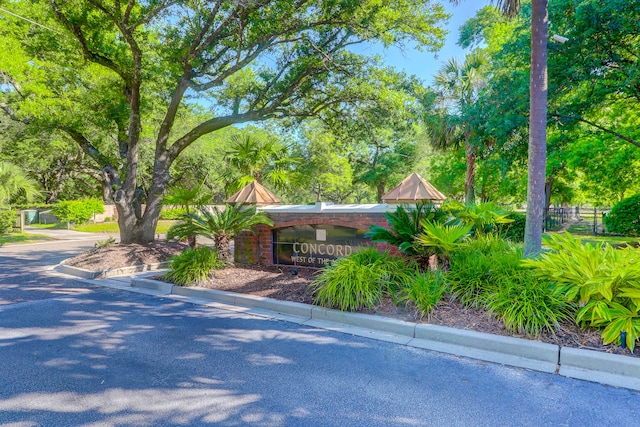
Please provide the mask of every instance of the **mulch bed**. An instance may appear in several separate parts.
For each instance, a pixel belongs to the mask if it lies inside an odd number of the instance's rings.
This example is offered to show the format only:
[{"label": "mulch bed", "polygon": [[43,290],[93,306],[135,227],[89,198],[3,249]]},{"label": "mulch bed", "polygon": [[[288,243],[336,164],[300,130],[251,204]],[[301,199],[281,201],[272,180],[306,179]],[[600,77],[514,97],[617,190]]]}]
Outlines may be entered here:
[{"label": "mulch bed", "polygon": [[[484,310],[464,307],[454,300],[443,301],[433,310],[428,318],[422,317],[411,304],[396,304],[389,298],[384,298],[373,310],[359,310],[363,313],[381,315],[407,321],[433,324],[506,336],[534,339],[544,342],[567,346],[640,357],[640,345],[633,353],[617,346],[603,346],[599,331],[583,329],[571,324],[562,324],[555,334],[547,333],[533,338],[507,331],[503,323]],[[221,290],[309,304],[313,303],[312,291],[309,286],[318,270],[309,268],[297,267],[294,274],[293,267],[277,266],[236,265],[235,267],[215,271],[213,277],[197,286],[212,289]],[[67,261],[68,265],[93,271],[136,265],[162,262],[183,251],[187,246],[181,243],[154,242],[148,245],[121,245],[117,244],[91,250]],[[164,280],[161,274],[151,277],[158,280]]]}]

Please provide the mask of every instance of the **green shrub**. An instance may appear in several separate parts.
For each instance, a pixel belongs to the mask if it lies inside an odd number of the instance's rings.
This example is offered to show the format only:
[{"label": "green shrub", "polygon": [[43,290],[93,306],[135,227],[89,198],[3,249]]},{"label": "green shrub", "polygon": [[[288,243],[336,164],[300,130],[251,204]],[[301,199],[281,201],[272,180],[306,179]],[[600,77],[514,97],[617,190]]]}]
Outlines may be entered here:
[{"label": "green shrub", "polygon": [[535,336],[546,330],[553,333],[562,321],[572,318],[573,307],[560,295],[554,291],[549,282],[540,280],[528,269],[515,270],[508,276],[502,276],[495,291],[486,296],[486,306],[489,312],[496,314],[498,318],[502,320],[507,330]]},{"label": "green shrub", "polygon": [[446,203],[444,208],[452,214],[455,218],[449,223],[456,224],[470,225],[474,235],[479,236],[494,232],[500,224],[505,224],[513,222],[509,217],[509,212],[492,202],[485,202],[475,203],[470,205],[451,200]]},{"label": "green shrub", "polygon": [[553,234],[547,237],[545,243],[552,251],[542,254],[539,259],[522,261],[524,265],[532,268],[535,275],[540,279],[554,283],[555,290],[570,302],[577,302],[581,308],[575,313],[576,321],[585,326],[603,328],[602,337],[605,344],[615,343],[621,344],[621,331],[626,331],[626,345],[633,351],[636,342],[640,337],[640,249],[630,247],[619,249],[600,243],[593,245],[589,243],[583,244],[581,240],[567,234]]},{"label": "green shrub", "polygon": [[14,210],[0,210],[0,234],[7,234],[12,232],[14,226],[16,225],[18,213]]},{"label": "green shrub", "polygon": [[640,193],[621,201],[612,208],[611,212],[604,217],[604,223],[607,231],[612,233],[635,237],[640,236]]},{"label": "green shrub", "polygon": [[189,286],[205,280],[210,277],[213,271],[225,267],[219,258],[216,251],[206,246],[202,246],[194,250],[192,249],[187,249],[179,255],[173,256],[170,261],[168,270],[165,276],[165,278],[180,286]]},{"label": "green shrub", "polygon": [[103,202],[96,199],[82,199],[82,200],[60,201],[52,209],[52,214],[59,218],[63,222],[72,222],[78,224],[84,223],[91,219],[95,213],[105,213]]},{"label": "green shrub", "polygon": [[521,251],[515,248],[508,242],[493,235],[488,235],[471,240],[457,251],[453,253],[450,262],[450,270],[446,277],[452,293],[463,305],[473,307],[480,307],[484,306],[487,296],[494,291],[501,280],[507,280],[510,275],[522,270],[520,263],[522,256]]},{"label": "green shrub", "polygon": [[440,301],[444,292],[448,289],[442,271],[429,272],[422,272],[416,271],[415,273],[408,276],[405,285],[403,292],[402,301],[412,301],[416,306],[422,317],[428,317],[431,311]]},{"label": "green shrub", "polygon": [[160,219],[165,220],[179,220],[184,219],[185,216],[187,212],[188,211],[184,208],[166,208],[168,209],[163,209],[160,214]]},{"label": "green shrub", "polygon": [[499,236],[505,239],[508,239],[514,242],[523,242],[524,240],[525,229],[526,219],[526,214],[518,212],[513,212],[509,214],[509,218],[513,220],[512,222],[508,223],[496,224],[496,231]]},{"label": "green shrub", "polygon": [[348,257],[340,258],[333,264],[324,268],[310,285],[315,295],[315,303],[322,306],[337,308],[344,311],[353,311],[363,308],[373,308],[385,293],[392,293],[396,289],[400,288],[399,282],[405,269],[403,260],[392,256],[387,252],[380,252],[374,248],[365,248]]}]

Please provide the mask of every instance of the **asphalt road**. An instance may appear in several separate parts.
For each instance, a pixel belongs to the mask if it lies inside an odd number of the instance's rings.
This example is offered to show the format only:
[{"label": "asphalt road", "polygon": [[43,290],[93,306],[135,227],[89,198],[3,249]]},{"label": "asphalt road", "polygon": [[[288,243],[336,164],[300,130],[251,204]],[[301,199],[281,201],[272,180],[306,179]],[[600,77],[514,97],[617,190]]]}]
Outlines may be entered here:
[{"label": "asphalt road", "polygon": [[471,360],[223,310],[86,284],[51,273],[50,265],[92,245],[87,241],[0,248],[0,426],[196,426],[200,425],[309,426],[637,426],[640,422],[640,393],[567,378]]}]

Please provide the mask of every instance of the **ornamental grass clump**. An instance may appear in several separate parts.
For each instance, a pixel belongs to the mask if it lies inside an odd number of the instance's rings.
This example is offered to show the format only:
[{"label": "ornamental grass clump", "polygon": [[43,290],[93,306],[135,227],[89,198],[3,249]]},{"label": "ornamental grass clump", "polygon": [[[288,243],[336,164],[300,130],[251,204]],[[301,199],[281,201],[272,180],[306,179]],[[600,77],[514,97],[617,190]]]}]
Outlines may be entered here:
[{"label": "ornamental grass clump", "polygon": [[516,250],[510,243],[494,235],[489,234],[469,241],[451,256],[450,269],[446,276],[447,282],[454,297],[465,306],[469,307],[480,308],[484,307],[487,297],[496,290],[497,279],[501,279],[517,273],[521,269],[520,262],[522,258],[521,251]]},{"label": "ornamental grass clump", "polygon": [[535,336],[546,331],[553,333],[559,327],[560,323],[572,318],[573,307],[561,296],[555,293],[550,282],[538,280],[530,270],[522,269],[518,271],[513,271],[510,275],[498,277],[498,283],[494,292],[487,295],[485,303],[488,311],[504,322],[505,327],[508,331],[521,333]]},{"label": "ornamental grass clump", "polygon": [[333,264],[324,268],[310,285],[315,295],[315,303],[321,306],[339,309],[343,311],[354,311],[365,308],[372,308],[379,302],[383,295],[394,293],[400,286],[402,274],[405,269],[403,260],[392,256],[387,252],[380,252],[375,248],[365,248],[348,257],[340,258]]},{"label": "ornamental grass clump", "polygon": [[411,274],[407,275],[401,295],[400,301],[410,301],[414,303],[421,318],[429,317],[431,312],[438,304],[447,288],[446,282],[442,271],[438,270],[434,272],[429,271],[423,272],[417,270]]},{"label": "ornamental grass clump", "polygon": [[223,268],[225,264],[219,259],[217,251],[206,246],[202,246],[196,249],[187,249],[182,253],[171,258],[165,278],[180,286],[192,286],[211,277],[214,270]]}]

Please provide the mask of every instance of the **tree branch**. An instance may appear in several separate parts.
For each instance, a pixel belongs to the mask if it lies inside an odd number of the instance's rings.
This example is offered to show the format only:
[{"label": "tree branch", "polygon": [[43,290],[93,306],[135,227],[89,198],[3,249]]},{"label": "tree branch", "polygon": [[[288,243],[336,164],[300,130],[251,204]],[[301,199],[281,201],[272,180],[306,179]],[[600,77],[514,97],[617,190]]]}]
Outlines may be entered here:
[{"label": "tree branch", "polygon": [[92,52],[89,48],[88,44],[80,27],[74,25],[64,16],[55,0],[50,0],[53,11],[58,19],[74,36],[80,44],[83,54],[86,59],[101,65],[113,71],[120,76],[127,85],[130,85],[131,76],[129,76],[122,70],[110,59],[97,53]]},{"label": "tree branch", "polygon": [[551,116],[556,117],[560,119],[564,119],[577,121],[585,123],[602,131],[609,134],[613,135],[618,138],[633,145],[640,148],[640,142],[619,133],[615,131],[604,127],[581,117],[573,116],[569,116],[557,114],[552,113]]},{"label": "tree branch", "polygon": [[0,102],[0,109],[2,109],[8,116],[11,120],[25,124],[29,124],[32,120],[29,118],[20,118],[16,115],[14,110],[7,104],[3,102]]},{"label": "tree branch", "polygon": [[66,133],[79,145],[83,152],[84,152],[92,158],[102,168],[107,166],[111,166],[111,161],[105,156],[83,135],[75,130],[65,126],[62,126],[58,128]]},{"label": "tree branch", "polygon": [[263,111],[259,112],[253,112],[214,118],[204,122],[195,127],[186,134],[177,140],[168,150],[169,159],[172,161],[187,147],[194,141],[204,135],[231,125],[236,124],[266,119],[270,116],[268,111]]}]

